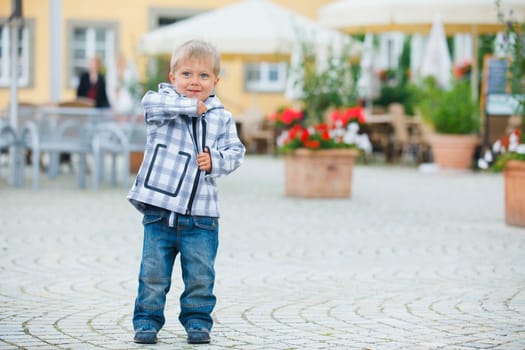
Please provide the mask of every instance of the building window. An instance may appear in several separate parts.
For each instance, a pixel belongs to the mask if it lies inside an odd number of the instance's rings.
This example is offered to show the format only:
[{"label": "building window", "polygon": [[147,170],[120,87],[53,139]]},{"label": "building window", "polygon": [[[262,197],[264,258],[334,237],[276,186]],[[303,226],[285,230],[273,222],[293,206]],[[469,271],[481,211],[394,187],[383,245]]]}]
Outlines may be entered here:
[{"label": "building window", "polygon": [[285,90],[286,84],[286,71],[287,67],[286,63],[274,63],[264,62],[262,63],[254,63],[246,64],[245,69],[245,90],[253,92],[281,92]]},{"label": "building window", "polygon": [[[16,60],[18,75],[18,86],[23,87],[28,87],[32,83],[31,74],[31,63],[33,40],[33,20],[24,20],[23,24],[18,30],[17,56]],[[10,47],[11,41],[11,28],[7,20],[0,20],[0,86],[3,87],[9,86],[11,81],[11,51]]]},{"label": "building window", "polygon": [[[98,56],[101,60],[106,68],[112,67],[115,60],[116,52],[116,26],[111,24],[85,23],[70,23],[68,28],[69,40],[69,66],[68,83],[70,88],[76,88],[79,82],[78,80],[81,73],[86,70],[88,66],[88,62],[91,57]],[[112,72],[106,72],[107,75]]]},{"label": "building window", "polygon": [[150,30],[167,25],[172,24],[191,17],[204,12],[202,9],[175,7],[161,8],[154,7],[149,9],[149,28]]}]

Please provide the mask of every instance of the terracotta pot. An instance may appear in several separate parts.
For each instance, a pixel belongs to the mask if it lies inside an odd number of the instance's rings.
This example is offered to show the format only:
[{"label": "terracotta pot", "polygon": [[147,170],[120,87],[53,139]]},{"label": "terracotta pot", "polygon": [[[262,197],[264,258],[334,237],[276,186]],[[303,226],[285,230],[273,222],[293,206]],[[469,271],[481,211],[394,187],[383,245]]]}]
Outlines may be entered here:
[{"label": "terracotta pot", "polygon": [[145,152],[141,152],[135,151],[137,152],[130,152],[130,157],[129,170],[131,174],[135,174],[139,172],[138,171],[141,165],[143,159],[144,153]]},{"label": "terracotta pot", "polygon": [[360,152],[354,149],[311,150],[305,149],[299,149],[290,154],[285,156],[285,192],[286,196],[311,198],[338,198],[351,197],[352,173],[356,158]]},{"label": "terracotta pot", "polygon": [[441,168],[450,169],[467,170],[471,168],[475,148],[478,142],[478,135],[473,135],[434,134],[428,137],[435,163]]},{"label": "terracotta pot", "polygon": [[511,160],[513,161],[508,161],[504,170],[505,196],[505,222],[510,225],[521,226],[525,227],[525,161]]}]

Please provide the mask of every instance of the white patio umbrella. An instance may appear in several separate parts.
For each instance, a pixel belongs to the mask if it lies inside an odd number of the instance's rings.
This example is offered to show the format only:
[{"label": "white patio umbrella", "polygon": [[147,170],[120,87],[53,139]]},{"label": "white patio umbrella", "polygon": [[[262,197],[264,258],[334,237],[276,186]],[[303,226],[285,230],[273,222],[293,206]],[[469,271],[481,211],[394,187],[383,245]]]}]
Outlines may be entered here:
[{"label": "white patio umbrella", "polygon": [[[503,25],[499,22],[495,0],[340,0],[319,8],[319,22],[324,25],[349,32],[373,32],[402,31],[408,33],[425,33],[429,31],[435,15],[441,15],[446,34],[459,33],[494,33],[502,29]],[[502,8],[506,11],[512,9],[515,19],[521,21],[525,20],[525,0],[501,0]]]},{"label": "white patio umbrella", "polygon": [[428,40],[426,44],[421,65],[419,69],[416,73],[419,77],[433,76],[441,87],[445,88],[449,88],[451,80],[452,61],[449,52],[443,25],[440,16],[436,16],[433,23]]},{"label": "white patio umbrella", "polygon": [[[222,54],[227,54],[261,58],[270,56],[274,57],[282,55],[288,58],[294,68],[300,60],[301,44],[306,43],[313,45],[322,57],[330,49],[337,53],[344,48],[349,49],[350,56],[358,56],[360,52],[360,43],[351,40],[349,36],[339,31],[327,28],[306,17],[275,4],[268,0],[245,0],[228,6],[221,7],[157,29],[145,34],[141,39],[139,45],[139,50],[143,53],[151,55],[160,54],[171,54],[174,48],[190,39],[202,39],[212,42]],[[295,99],[301,97],[300,88],[295,83],[296,77],[294,73],[295,69],[291,69],[285,94],[290,99]]]},{"label": "white patio umbrella", "polygon": [[[473,90],[478,84],[477,47],[477,35],[485,33],[496,33],[502,30],[504,25],[499,22],[496,4],[494,0],[340,0],[322,7],[319,11],[319,22],[324,25],[351,33],[359,32],[363,33],[372,32],[379,33],[391,31],[401,31],[407,33],[428,33],[435,15],[439,15],[443,22],[445,34],[462,33],[469,33],[473,34],[472,49],[474,56],[471,75]],[[501,0],[501,7],[507,13],[512,9],[514,18],[519,21],[525,21],[525,0]]]},{"label": "white patio umbrella", "polygon": [[204,39],[215,44],[221,53],[233,54],[258,55],[291,54],[299,41],[307,41],[325,45],[327,44],[340,45],[348,40],[348,36],[338,31],[329,29],[306,17],[276,5],[270,1],[262,0],[246,0],[231,5],[218,8],[152,31],[144,35],[140,40],[139,49],[142,53],[153,55],[171,53],[175,47],[190,39]]}]

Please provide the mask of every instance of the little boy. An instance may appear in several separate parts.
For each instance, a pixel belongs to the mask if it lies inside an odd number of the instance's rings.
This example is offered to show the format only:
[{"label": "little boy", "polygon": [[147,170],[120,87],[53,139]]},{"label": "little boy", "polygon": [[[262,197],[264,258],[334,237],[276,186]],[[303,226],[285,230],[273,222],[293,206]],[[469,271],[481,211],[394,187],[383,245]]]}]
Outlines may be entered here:
[{"label": "little boy", "polygon": [[213,292],[215,277],[214,263],[218,246],[219,215],[215,177],[229,174],[239,167],[244,157],[245,149],[237,135],[234,120],[213,92],[219,80],[220,56],[217,50],[207,42],[191,40],[176,49],[171,59],[169,78],[171,84],[161,83],[158,92],[148,91],[142,99],[148,132],[147,143],[143,161],[127,199],[143,214],[144,237],[137,298],[134,306],[133,323],[135,334],[134,341],[143,344],[157,343],[157,333],[165,323],[164,310],[167,294],[170,288],[174,260],[179,252],[184,290],[180,297],[180,309],[179,320],[186,330],[188,344],[209,343],[213,322],[211,314],[216,302]]}]

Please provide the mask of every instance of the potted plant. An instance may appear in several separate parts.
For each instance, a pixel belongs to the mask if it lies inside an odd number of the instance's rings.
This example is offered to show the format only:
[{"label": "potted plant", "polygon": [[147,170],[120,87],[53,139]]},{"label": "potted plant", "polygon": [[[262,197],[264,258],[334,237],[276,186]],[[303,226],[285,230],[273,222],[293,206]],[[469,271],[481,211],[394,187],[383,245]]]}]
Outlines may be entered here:
[{"label": "potted plant", "polygon": [[[361,107],[355,105],[357,101],[348,57],[344,52],[337,59],[330,55],[322,70],[312,46],[303,43],[301,52],[302,60],[298,72],[293,76],[300,77],[295,83],[301,90],[299,101],[304,118],[292,117],[298,113],[278,113],[273,119],[281,122],[286,121],[288,125],[277,138],[278,152],[284,156],[285,168],[285,192],[287,196],[314,198],[333,198],[350,197],[353,167],[359,154],[359,147],[369,151],[371,147],[367,135],[359,134],[359,123],[364,122],[364,115]],[[331,109],[331,114],[327,115]]]},{"label": "potted plant", "polygon": [[508,151],[503,153],[496,161],[494,165],[495,169],[502,169],[504,174],[505,192],[505,220],[508,225],[525,226],[525,196],[524,192],[525,186],[525,137],[521,137],[521,142],[519,131],[515,130],[509,137]]},{"label": "potted plant", "polygon": [[424,120],[434,130],[428,141],[431,147],[435,163],[441,168],[465,170],[471,168],[475,148],[479,140],[480,115],[478,106],[472,97],[469,82],[464,80],[454,82],[449,90],[441,89],[437,84],[435,79],[427,77],[420,91],[418,109]]},{"label": "potted plant", "polygon": [[505,220],[508,225],[525,226],[525,186],[525,135],[521,134],[519,130],[514,130],[508,134],[501,137],[492,145],[492,149],[485,152],[482,158],[478,159],[478,167],[481,169],[489,169],[495,172],[503,172],[504,176],[505,198]]},{"label": "potted plant", "polygon": [[351,197],[351,190],[353,167],[360,151],[371,152],[371,144],[366,134],[359,134],[359,123],[365,120],[358,117],[346,118],[350,115],[357,111],[353,108],[351,113],[336,111],[332,114],[333,122],[316,124],[309,127],[305,127],[298,124],[282,133],[277,140],[280,154],[284,154],[285,164],[285,192],[286,196],[313,198],[332,198]]},{"label": "potted plant", "polygon": [[[515,129],[500,138],[493,145],[491,150],[487,150],[477,163],[480,169],[490,169],[497,172],[502,171],[504,176],[505,202],[505,222],[510,225],[525,227],[525,171],[525,136],[519,129]],[[510,63],[509,72],[511,91],[518,100],[518,104],[515,114],[522,119],[522,124],[525,124],[525,22],[518,22],[512,18],[512,10],[509,11],[509,16],[505,15],[501,7],[501,2],[496,0],[499,21],[505,24],[505,43],[503,47],[511,59]]]}]

